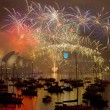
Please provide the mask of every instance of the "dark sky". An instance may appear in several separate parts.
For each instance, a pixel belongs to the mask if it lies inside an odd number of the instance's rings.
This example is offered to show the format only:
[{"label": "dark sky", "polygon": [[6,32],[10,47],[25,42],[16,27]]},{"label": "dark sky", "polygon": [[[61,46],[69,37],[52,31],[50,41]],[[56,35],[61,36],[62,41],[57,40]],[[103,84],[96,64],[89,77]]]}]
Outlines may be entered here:
[{"label": "dark sky", "polygon": [[[101,11],[102,7],[106,8],[105,9],[105,12],[109,11],[110,13],[110,0],[28,0],[28,2],[35,1],[33,2],[39,3],[43,5],[47,5],[56,6],[55,3],[55,2],[58,3],[59,6],[62,10],[62,7],[65,7],[67,9],[69,7],[79,6],[81,9],[90,10],[94,12],[98,12]],[[10,11],[13,7],[16,11],[20,11],[21,12],[25,10],[26,8],[26,3],[25,1],[27,0],[0,0],[0,24],[2,20],[7,17],[7,14],[10,14],[3,8],[5,7],[9,9]]]},{"label": "dark sky", "polygon": [[[55,1],[56,2],[58,3],[60,7],[68,7],[72,6],[70,7],[78,6],[85,9],[89,9],[94,11],[98,11],[104,6],[106,11],[110,11],[110,0],[33,0],[32,1],[46,5],[53,5],[51,6],[55,5]],[[3,16],[5,16],[6,12],[3,8],[5,7],[10,8],[8,9],[14,8],[21,11],[26,8],[25,0],[0,0],[0,18]],[[30,2],[32,0],[27,0]]]}]

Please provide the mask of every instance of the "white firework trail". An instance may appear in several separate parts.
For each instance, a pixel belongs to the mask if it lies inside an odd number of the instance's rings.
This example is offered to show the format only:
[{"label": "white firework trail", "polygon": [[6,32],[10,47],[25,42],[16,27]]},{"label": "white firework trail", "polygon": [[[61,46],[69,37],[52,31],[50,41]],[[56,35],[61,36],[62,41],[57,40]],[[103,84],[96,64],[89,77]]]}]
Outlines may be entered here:
[{"label": "white firework trail", "polygon": [[[71,20],[70,18],[71,22],[75,22],[78,26],[78,27],[82,26],[84,30],[84,32],[86,32],[86,28],[90,30],[91,23],[91,19],[92,17],[90,11],[88,10],[84,12],[83,12],[78,8],[80,7],[75,7],[75,9],[71,7],[69,8],[74,12],[72,14],[68,14],[71,18]],[[78,29],[79,31],[79,28]]]}]

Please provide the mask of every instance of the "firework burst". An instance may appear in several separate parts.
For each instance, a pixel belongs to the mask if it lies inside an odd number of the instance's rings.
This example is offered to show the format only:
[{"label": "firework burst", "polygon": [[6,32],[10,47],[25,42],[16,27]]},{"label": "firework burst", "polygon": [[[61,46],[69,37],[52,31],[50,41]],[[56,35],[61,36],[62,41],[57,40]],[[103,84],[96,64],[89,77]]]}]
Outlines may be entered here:
[{"label": "firework burst", "polygon": [[[9,19],[7,21],[8,23],[1,28],[8,27],[9,25],[9,31],[18,35],[20,39],[19,44],[22,42],[21,40],[29,41],[30,44],[32,44],[31,39],[33,39],[33,41],[37,41],[35,45],[36,46],[35,51],[39,52],[40,54],[43,53],[43,54],[47,53],[49,54],[54,51],[51,50],[55,50],[55,54],[61,53],[63,51],[68,51],[72,52],[73,51],[77,51],[83,55],[89,56],[93,56],[92,57],[95,62],[96,57],[100,59],[102,58],[100,52],[102,44],[101,45],[99,41],[91,41],[91,39],[87,37],[82,37],[79,33],[81,28],[81,32],[83,27],[84,34],[87,31],[92,29],[91,27],[95,26],[96,25],[101,26],[108,31],[109,31],[110,27],[109,20],[110,17],[106,15],[108,14],[108,12],[103,15],[103,11],[104,9],[103,8],[100,14],[99,12],[97,16],[92,16],[89,10],[85,11],[81,11],[79,7],[71,8],[73,7],[69,8],[72,10],[72,13],[67,13],[65,7],[61,9],[60,9],[58,5],[57,6],[58,9],[53,8],[55,7],[49,6],[41,6],[41,4],[33,2],[32,1],[29,5],[28,1],[26,1],[27,7],[27,12],[23,14],[20,13],[15,11],[16,10],[12,9],[13,11],[12,12],[6,8],[4,8],[8,11],[9,15],[8,14]],[[109,40],[108,38],[108,42],[109,44]],[[102,61],[101,59],[100,63]]]},{"label": "firework burst", "polygon": [[73,12],[74,13],[68,15],[72,18],[70,18],[71,22],[73,22],[77,24],[78,26],[78,31],[80,27],[83,27],[84,31],[85,32],[86,32],[86,28],[90,30],[91,22],[91,18],[92,18],[91,14],[89,10],[82,12],[79,7],[75,7],[75,9],[71,7],[70,7]]}]

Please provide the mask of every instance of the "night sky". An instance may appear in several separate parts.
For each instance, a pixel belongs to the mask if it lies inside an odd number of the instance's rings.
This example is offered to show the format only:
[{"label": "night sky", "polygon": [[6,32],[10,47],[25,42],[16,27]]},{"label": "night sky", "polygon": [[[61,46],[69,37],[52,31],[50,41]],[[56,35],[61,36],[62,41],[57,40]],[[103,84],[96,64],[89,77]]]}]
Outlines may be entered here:
[{"label": "night sky", "polygon": [[[110,12],[110,0],[28,0],[28,2],[34,1],[36,3],[40,3],[42,5],[50,5],[55,7],[56,6],[55,3],[56,2],[62,10],[63,6],[64,7],[67,9],[70,7],[74,7],[77,6],[81,8],[82,9],[89,10],[94,13],[100,12],[103,6],[105,8],[105,12]],[[10,10],[13,8],[17,11],[21,13],[25,11],[26,9],[26,3],[25,1],[27,0],[0,0],[0,23],[1,25],[4,20],[4,17],[6,20],[7,14],[10,14],[3,8],[8,8]]]},{"label": "night sky", "polygon": [[[110,11],[110,0],[31,0],[33,1],[37,3],[41,3],[43,5],[50,5],[55,6],[55,2],[59,4],[60,7],[70,7],[79,6],[81,8],[90,10],[98,12],[100,10],[101,10],[102,7],[105,7],[105,11]],[[4,9],[4,7],[6,7],[10,9],[12,8],[16,9],[20,11],[23,11],[25,8],[26,7],[25,0],[0,0],[0,18],[4,17],[3,16],[5,17],[7,13]],[[32,1],[30,0],[28,0],[28,2]]]},{"label": "night sky", "polygon": [[[81,8],[82,9],[89,10],[93,12],[94,13],[100,12],[103,6],[105,8],[105,12],[108,12],[106,11],[110,12],[110,0],[32,0],[33,1],[36,3],[39,3],[43,5],[47,5],[56,6],[55,3],[56,2],[62,10],[63,6],[64,7],[67,9],[68,7],[72,7],[77,6]],[[6,19],[8,14],[10,14],[3,8],[8,8],[10,10],[13,8],[19,12],[21,13],[25,11],[26,9],[26,4],[25,0],[0,0],[0,27],[4,21],[4,19]],[[0,38],[0,40],[1,48],[3,47],[7,47],[8,45],[6,43],[8,40],[9,39],[5,39],[5,40]],[[7,36],[9,35],[4,35],[4,33],[0,32],[0,36]],[[29,0],[27,1],[30,2],[32,1],[30,0]],[[3,45],[2,42],[5,42],[5,45],[4,43]]]},{"label": "night sky", "polygon": [[[110,12],[110,0],[28,0],[28,2],[34,1],[36,3],[40,3],[42,5],[50,5],[55,7],[57,5],[54,3],[57,3],[61,9],[64,7],[67,9],[70,7],[74,7],[77,6],[82,9],[89,10],[94,13],[100,12],[103,6],[105,8],[105,12]],[[0,26],[4,20],[5,17],[5,19],[7,18],[7,14],[10,14],[3,8],[8,8],[10,10],[13,8],[17,11],[21,13],[25,11],[26,9],[26,0],[0,0]]]}]

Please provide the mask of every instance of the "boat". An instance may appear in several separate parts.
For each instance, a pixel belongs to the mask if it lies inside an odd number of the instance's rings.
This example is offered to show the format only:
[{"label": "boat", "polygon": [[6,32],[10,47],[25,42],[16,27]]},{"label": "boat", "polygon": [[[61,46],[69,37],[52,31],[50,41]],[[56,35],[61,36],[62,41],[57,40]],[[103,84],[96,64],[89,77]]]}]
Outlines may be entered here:
[{"label": "boat", "polygon": [[47,88],[47,91],[50,93],[58,93],[56,94],[60,93],[63,93],[63,88],[62,88],[59,86],[54,85],[56,86],[51,86]]},{"label": "boat", "polygon": [[5,93],[0,93],[0,104],[22,104],[22,100],[24,100],[20,97],[14,97],[17,96],[13,93],[3,92]]},{"label": "boat", "polygon": [[21,89],[21,91],[22,95],[31,96],[37,96],[37,90],[34,90],[26,88],[25,89]]},{"label": "boat", "polygon": [[70,91],[68,92],[73,91],[73,88],[69,86],[65,87],[62,89],[65,91]]},{"label": "boat", "polygon": [[44,103],[50,103],[52,100],[51,96],[46,95],[42,100]]},{"label": "boat", "polygon": [[91,106],[85,106],[81,105],[69,106],[65,104],[61,105],[56,105],[54,110],[93,110]]}]

